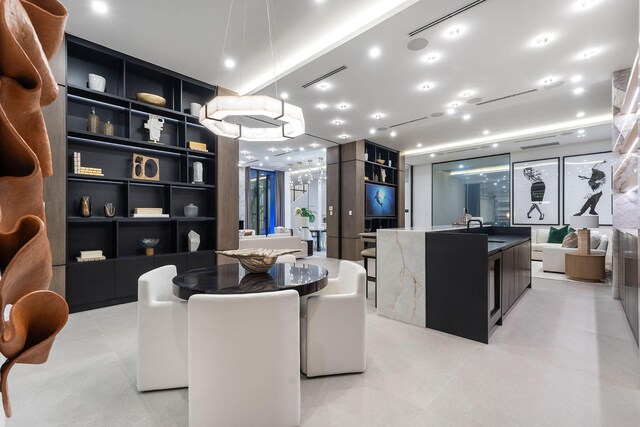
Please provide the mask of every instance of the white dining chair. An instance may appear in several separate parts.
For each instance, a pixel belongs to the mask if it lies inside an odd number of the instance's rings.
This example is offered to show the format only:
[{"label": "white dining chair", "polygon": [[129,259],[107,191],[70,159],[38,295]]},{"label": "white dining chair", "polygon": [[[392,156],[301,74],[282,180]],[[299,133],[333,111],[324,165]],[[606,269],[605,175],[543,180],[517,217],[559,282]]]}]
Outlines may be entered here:
[{"label": "white dining chair", "polygon": [[366,370],[365,338],[365,307],[366,301],[365,292],[366,270],[361,266],[351,261],[341,261],[337,278],[328,280],[328,285],[320,291],[310,295],[302,302],[300,323],[301,339],[301,370],[308,377],[348,373],[360,373]]},{"label": "white dining chair", "polygon": [[299,426],[300,417],[299,296],[295,290],[273,292],[231,295],[200,294],[192,296],[188,301],[189,325],[188,341],[189,355],[189,423],[191,427],[218,426]]},{"label": "white dining chair", "polygon": [[172,290],[172,279],[176,276],[177,272],[175,265],[167,265],[150,271],[139,277],[138,284],[138,346],[137,369],[137,387],[139,391],[143,391],[184,387],[188,387],[187,352],[187,302],[173,295]]}]

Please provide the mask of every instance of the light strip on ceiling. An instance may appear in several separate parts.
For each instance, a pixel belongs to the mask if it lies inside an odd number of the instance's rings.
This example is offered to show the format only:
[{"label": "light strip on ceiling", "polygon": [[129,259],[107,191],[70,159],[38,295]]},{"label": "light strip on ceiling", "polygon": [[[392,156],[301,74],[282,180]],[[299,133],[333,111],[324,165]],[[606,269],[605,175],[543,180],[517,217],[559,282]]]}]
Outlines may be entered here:
[{"label": "light strip on ceiling", "polygon": [[456,148],[461,148],[477,146],[492,143],[506,141],[527,136],[532,136],[554,132],[560,132],[570,130],[581,127],[588,127],[611,123],[612,119],[611,113],[606,115],[597,116],[584,119],[562,122],[541,126],[506,132],[499,134],[446,143],[442,143],[428,147],[419,148],[405,151],[405,156],[414,156],[450,150]]},{"label": "light strip on ceiling", "polygon": [[473,175],[489,173],[507,172],[510,170],[508,165],[499,165],[501,166],[496,166],[479,168],[466,170],[459,170],[451,171],[450,174],[451,176],[466,175]]}]

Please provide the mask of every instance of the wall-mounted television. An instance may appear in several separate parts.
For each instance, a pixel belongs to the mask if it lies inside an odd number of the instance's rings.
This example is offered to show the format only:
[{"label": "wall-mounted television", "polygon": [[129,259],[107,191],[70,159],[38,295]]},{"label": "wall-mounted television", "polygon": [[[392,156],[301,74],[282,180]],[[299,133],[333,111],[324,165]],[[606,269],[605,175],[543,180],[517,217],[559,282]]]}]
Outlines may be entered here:
[{"label": "wall-mounted television", "polygon": [[391,186],[382,185],[370,183],[366,183],[365,186],[366,190],[365,211],[365,217],[396,217],[396,188]]}]

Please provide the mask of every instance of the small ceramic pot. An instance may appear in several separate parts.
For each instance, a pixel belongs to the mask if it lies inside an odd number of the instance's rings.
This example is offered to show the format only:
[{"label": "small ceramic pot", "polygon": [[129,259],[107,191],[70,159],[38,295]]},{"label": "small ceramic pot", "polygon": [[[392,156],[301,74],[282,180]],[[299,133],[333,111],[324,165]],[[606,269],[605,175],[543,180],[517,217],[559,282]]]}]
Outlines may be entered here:
[{"label": "small ceramic pot", "polygon": [[189,204],[189,205],[184,206],[184,216],[190,218],[197,217],[198,215],[198,206],[197,206],[193,204]]},{"label": "small ceramic pot", "polygon": [[105,92],[106,84],[106,79],[103,77],[99,75],[95,74],[89,74],[88,77],[88,84],[90,89],[93,90],[100,92]]},{"label": "small ceramic pot", "polygon": [[104,205],[104,216],[108,218],[113,218],[116,214],[116,208],[114,204],[110,202],[105,204]]},{"label": "small ceramic pot", "polygon": [[190,110],[191,114],[195,116],[199,116],[200,109],[202,108],[202,105],[194,102],[195,103],[190,103]]}]

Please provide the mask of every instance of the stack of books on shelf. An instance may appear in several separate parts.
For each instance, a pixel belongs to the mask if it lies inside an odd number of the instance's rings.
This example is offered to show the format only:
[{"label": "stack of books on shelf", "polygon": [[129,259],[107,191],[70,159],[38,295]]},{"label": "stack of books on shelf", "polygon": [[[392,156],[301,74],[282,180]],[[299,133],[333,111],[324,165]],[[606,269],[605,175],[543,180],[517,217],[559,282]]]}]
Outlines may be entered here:
[{"label": "stack of books on shelf", "polygon": [[75,151],[73,154],[74,174],[78,174],[94,176],[104,176],[102,169],[100,168],[83,167],[81,164],[81,153]]},{"label": "stack of books on shelf", "polygon": [[208,152],[206,144],[204,143],[193,141],[189,141],[188,143],[188,147],[193,150],[198,151],[204,152]]},{"label": "stack of books on shelf", "polygon": [[170,214],[164,214],[162,208],[135,208],[133,211],[133,218],[168,218]]},{"label": "stack of books on shelf", "polygon": [[80,262],[85,262],[98,261],[105,260],[106,258],[103,254],[102,250],[91,250],[87,251],[80,251],[80,256],[76,257],[77,261]]}]

